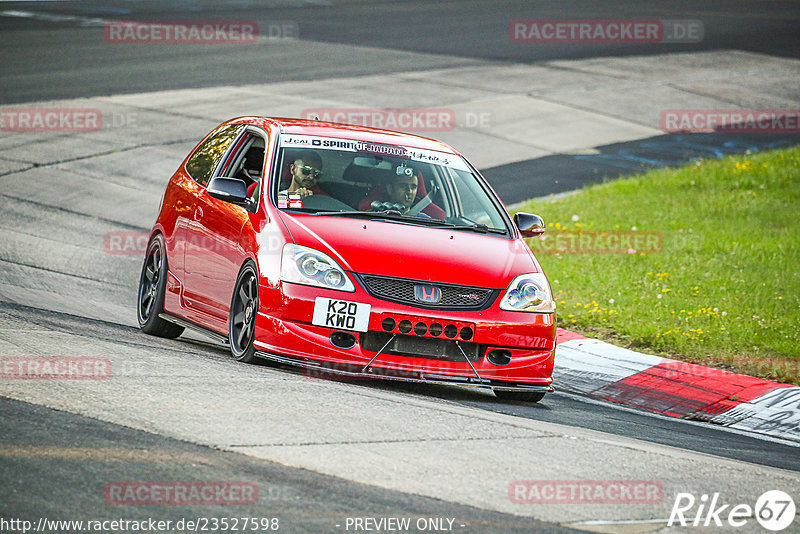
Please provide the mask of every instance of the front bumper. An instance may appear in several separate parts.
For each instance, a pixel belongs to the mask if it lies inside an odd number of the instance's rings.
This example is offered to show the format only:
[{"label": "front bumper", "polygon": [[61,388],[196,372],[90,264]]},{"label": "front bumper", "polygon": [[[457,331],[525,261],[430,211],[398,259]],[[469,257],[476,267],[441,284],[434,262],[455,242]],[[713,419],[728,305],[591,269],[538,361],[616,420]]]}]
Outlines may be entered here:
[{"label": "front bumper", "polygon": [[[377,299],[358,288],[354,294],[286,283],[278,287],[260,286],[254,345],[259,356],[304,367],[318,373],[440,383],[452,383],[512,390],[551,391],[555,338],[555,320],[553,314],[501,311],[495,302],[487,309],[479,311],[443,311],[418,308]],[[339,348],[331,342],[331,333],[346,331],[311,325],[315,298],[319,296],[371,304],[368,333],[350,332],[356,341],[351,348]],[[492,351],[501,351],[511,359],[504,365],[498,365]],[[408,333],[402,333],[401,323],[408,321],[413,327]]]}]

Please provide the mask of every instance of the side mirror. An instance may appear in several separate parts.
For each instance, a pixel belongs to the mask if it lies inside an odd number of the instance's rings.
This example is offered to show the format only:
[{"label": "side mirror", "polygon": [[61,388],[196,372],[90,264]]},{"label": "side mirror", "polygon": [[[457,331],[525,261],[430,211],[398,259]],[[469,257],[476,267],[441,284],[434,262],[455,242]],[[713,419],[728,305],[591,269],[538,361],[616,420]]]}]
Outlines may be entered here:
[{"label": "side mirror", "polygon": [[532,237],[537,237],[541,235],[545,232],[545,227],[543,219],[539,216],[534,214],[519,212],[514,215],[514,221],[522,236],[527,238]]},{"label": "side mirror", "polygon": [[243,206],[249,205],[249,200],[247,196],[247,188],[244,181],[236,178],[220,177],[215,177],[209,183],[207,187],[207,192],[211,197],[238,205]]}]

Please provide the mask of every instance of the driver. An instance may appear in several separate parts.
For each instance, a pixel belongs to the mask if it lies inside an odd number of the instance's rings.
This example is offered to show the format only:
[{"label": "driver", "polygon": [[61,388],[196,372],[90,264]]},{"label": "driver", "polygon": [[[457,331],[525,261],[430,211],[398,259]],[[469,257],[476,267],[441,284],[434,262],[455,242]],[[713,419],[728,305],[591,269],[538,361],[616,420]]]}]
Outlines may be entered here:
[{"label": "driver", "polygon": [[416,199],[419,181],[419,172],[412,167],[404,165],[396,166],[396,177],[394,181],[387,184],[386,189],[387,197],[387,201],[391,203],[403,206],[402,214],[407,213]]},{"label": "driver", "polygon": [[[406,164],[400,164],[394,168],[395,172],[392,180],[386,184],[378,200],[372,200],[369,195],[359,204],[358,209],[362,211],[372,210],[377,211],[388,209],[400,211],[404,215],[409,213],[409,211],[418,199],[417,194],[421,177],[417,169]],[[419,212],[414,216],[425,218],[430,218],[430,214]]]}]

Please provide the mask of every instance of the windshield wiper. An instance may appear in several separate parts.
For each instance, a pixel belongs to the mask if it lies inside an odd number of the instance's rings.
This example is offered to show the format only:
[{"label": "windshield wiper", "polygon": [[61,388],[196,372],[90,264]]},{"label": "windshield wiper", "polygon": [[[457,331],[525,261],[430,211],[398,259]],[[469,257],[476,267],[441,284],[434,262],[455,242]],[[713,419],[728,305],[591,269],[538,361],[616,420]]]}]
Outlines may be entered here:
[{"label": "windshield wiper", "polygon": [[381,210],[379,211],[324,211],[316,212],[315,215],[332,216],[339,216],[365,218],[371,218],[406,224],[427,226],[425,227],[452,229],[458,226],[439,219],[427,218],[428,217],[409,216],[397,210]]},{"label": "windshield wiper", "polygon": [[505,229],[490,227],[484,224],[474,223],[476,224],[461,226],[457,225],[453,225],[453,229],[462,230],[466,230],[473,231],[479,233],[494,233],[501,234],[505,235],[507,233]]},{"label": "windshield wiper", "polygon": [[369,218],[377,216],[403,217],[402,213],[396,210],[370,211],[353,211],[322,211],[314,212],[315,215],[332,216],[343,216],[362,217]]}]

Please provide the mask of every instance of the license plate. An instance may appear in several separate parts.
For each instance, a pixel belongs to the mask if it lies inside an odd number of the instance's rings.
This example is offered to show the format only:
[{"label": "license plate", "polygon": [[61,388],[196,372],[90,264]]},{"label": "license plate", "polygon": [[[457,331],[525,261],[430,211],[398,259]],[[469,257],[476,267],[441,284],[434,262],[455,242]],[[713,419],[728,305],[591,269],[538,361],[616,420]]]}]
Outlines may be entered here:
[{"label": "license plate", "polygon": [[317,297],[315,300],[312,322],[313,325],[332,328],[365,332],[368,330],[369,319],[371,310],[371,304],[353,302],[322,297]]}]

